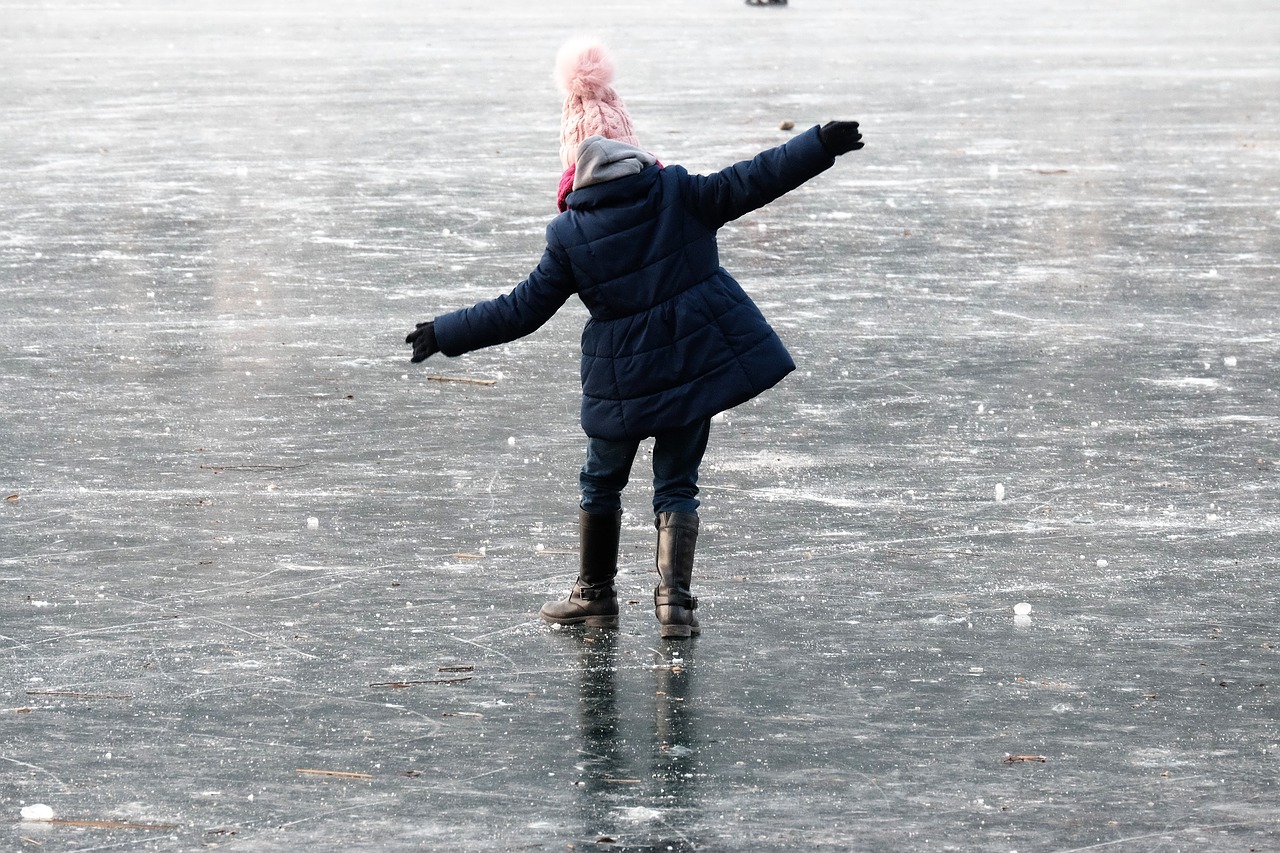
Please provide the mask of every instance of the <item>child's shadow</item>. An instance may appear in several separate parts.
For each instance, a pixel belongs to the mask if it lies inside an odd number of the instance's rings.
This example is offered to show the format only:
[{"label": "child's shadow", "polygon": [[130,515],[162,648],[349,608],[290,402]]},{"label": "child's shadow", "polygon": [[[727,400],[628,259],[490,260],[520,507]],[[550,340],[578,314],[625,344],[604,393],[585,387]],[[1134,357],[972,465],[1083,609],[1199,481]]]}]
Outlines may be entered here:
[{"label": "child's shadow", "polygon": [[[619,692],[618,681],[622,671],[619,661],[622,639],[617,631],[588,629],[579,636],[581,775],[577,785],[582,795],[584,841],[595,842],[610,838],[613,851],[695,850],[696,793],[701,745],[698,735],[698,708],[692,692],[694,645],[686,641],[660,641],[650,679]],[[652,713],[651,735],[634,736],[636,717]],[[651,684],[653,694],[650,712],[645,686]],[[649,674],[646,667],[626,670]],[[635,713],[623,714],[620,703]]]}]

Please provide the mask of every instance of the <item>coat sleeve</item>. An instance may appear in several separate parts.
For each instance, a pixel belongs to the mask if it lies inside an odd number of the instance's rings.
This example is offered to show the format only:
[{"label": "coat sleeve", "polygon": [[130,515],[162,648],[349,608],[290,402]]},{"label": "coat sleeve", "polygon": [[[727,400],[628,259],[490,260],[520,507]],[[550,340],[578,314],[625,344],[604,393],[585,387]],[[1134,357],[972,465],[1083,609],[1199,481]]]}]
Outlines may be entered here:
[{"label": "coat sleeve", "polygon": [[765,151],[750,160],[740,162],[712,175],[692,176],[692,203],[699,217],[713,229],[767,204],[799,186],[832,166],[835,158],[821,145],[817,125],[782,145]]},{"label": "coat sleeve", "polygon": [[435,332],[441,352],[448,356],[456,356],[474,350],[509,342],[533,332],[547,322],[575,291],[569,267],[549,245],[534,271],[508,294],[435,318]]}]

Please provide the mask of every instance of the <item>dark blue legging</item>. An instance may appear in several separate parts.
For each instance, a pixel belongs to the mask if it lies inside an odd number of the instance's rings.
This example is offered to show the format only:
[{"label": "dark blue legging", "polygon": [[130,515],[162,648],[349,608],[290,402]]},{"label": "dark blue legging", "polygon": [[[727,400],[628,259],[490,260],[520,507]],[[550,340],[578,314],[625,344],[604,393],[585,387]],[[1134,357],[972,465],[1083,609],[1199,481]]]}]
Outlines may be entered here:
[{"label": "dark blue legging", "polygon": [[[658,433],[654,437],[653,463],[654,483],[653,507],[655,513],[668,512],[695,513],[699,505],[697,483],[699,467],[707,446],[710,420],[703,420],[686,427]],[[586,460],[579,478],[582,495],[580,507],[590,514],[616,513],[621,507],[621,493],[627,484],[640,440],[613,441],[589,437]]]}]

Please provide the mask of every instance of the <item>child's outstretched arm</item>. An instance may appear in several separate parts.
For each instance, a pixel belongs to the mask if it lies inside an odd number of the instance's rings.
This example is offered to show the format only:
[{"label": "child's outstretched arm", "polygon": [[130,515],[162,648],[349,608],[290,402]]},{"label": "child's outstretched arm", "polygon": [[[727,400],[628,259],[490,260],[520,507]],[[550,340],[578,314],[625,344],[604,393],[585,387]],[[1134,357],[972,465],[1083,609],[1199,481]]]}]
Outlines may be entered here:
[{"label": "child's outstretched arm", "polygon": [[820,127],[816,126],[779,146],[762,152],[749,161],[743,161],[711,175],[694,177],[694,204],[710,227],[716,228],[766,204],[794,189],[833,165],[835,157],[863,147],[857,121],[834,121]]},{"label": "child's outstretched arm", "polygon": [[509,294],[478,303],[474,306],[438,316],[434,320],[417,324],[417,328],[406,337],[406,343],[414,347],[411,361],[417,364],[438,351],[452,357],[473,350],[508,342],[529,334],[547,322],[575,291],[572,277],[565,262],[549,247],[535,270]]}]

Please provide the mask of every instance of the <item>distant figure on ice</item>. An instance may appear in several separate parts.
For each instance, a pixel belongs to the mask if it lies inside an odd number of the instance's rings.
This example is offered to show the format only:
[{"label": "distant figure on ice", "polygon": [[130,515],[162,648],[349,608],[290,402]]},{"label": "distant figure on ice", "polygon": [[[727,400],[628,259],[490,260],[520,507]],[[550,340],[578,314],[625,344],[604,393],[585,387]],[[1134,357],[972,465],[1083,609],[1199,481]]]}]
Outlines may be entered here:
[{"label": "distant figure on ice", "polygon": [[784,144],[711,175],[697,176],[676,165],[664,166],[638,144],[627,110],[612,86],[614,65],[601,44],[571,41],[557,56],[557,79],[565,95],[560,156],[565,167],[558,200],[561,213],[547,226],[547,246],[535,270],[509,294],[420,323],[407,337],[415,364],[440,351],[449,357],[514,340],[537,330],[575,293],[591,313],[581,337],[582,427],[588,438],[585,463],[580,473],[580,570],[567,599],[545,603],[540,615],[551,624],[616,627],[619,611],[615,585],[622,514],[621,497],[641,441],[653,437],[653,508],[657,532],[655,610],[662,637],[687,637],[700,632],[691,582],[699,524],[697,474],[707,445],[711,417],[765,392],[796,367],[763,314],[719,262],[716,233],[721,226],[774,200],[832,166],[837,155],[863,148],[857,122],[837,121],[809,129]]}]

